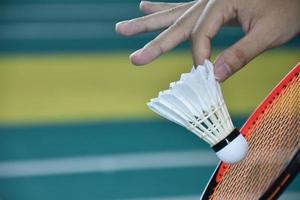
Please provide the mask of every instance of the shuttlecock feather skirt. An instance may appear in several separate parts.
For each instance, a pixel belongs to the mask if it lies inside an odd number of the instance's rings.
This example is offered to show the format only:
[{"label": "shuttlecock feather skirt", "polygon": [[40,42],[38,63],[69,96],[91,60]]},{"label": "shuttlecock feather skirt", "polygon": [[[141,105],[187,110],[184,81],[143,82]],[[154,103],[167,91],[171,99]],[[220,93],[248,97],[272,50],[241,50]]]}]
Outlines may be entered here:
[{"label": "shuttlecock feather skirt", "polygon": [[223,97],[219,83],[215,79],[213,71],[213,66],[207,59],[202,66],[198,66],[197,68],[193,68],[189,73],[182,74],[179,81],[171,83],[169,89],[159,93],[158,97],[151,100],[148,104],[149,108],[160,115],[186,128],[204,140],[212,146],[213,146],[222,140],[230,133],[234,130],[234,128],[226,106]]}]

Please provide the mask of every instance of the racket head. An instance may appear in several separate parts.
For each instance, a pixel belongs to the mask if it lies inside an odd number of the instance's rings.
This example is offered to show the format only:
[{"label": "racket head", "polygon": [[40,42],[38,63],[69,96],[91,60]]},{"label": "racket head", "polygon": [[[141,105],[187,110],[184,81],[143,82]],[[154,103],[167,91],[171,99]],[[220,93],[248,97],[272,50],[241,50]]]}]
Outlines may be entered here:
[{"label": "racket head", "polygon": [[[232,165],[220,162],[213,174],[201,197],[202,200],[221,199],[259,199],[268,193],[274,196],[269,195],[267,199],[276,199],[290,181],[282,182],[278,181],[282,187],[277,187],[275,183],[277,178],[284,174],[289,174],[288,167],[300,147],[300,78],[300,63],[298,63],[279,83],[263,101],[249,118],[240,131],[248,141],[249,145],[249,151],[245,160],[237,164]],[[295,177],[297,173],[290,173],[289,181]]]}]

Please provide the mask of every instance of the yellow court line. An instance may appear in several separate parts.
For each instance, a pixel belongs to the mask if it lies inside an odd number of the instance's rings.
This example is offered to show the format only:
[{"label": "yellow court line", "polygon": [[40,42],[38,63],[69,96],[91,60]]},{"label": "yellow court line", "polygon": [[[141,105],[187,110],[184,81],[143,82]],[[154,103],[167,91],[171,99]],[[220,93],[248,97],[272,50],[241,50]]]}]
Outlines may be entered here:
[{"label": "yellow court line", "polygon": [[[0,57],[0,123],[39,122],[84,119],[100,119],[150,117],[156,116],[146,108],[145,104],[149,99],[156,96],[159,90],[166,89],[169,83],[178,79],[181,73],[189,71],[192,64],[190,53],[185,51],[169,53],[146,67],[135,67],[130,64],[127,57],[129,52],[112,53],[68,54],[14,55]],[[268,92],[292,66],[299,61],[299,50],[276,50],[278,51],[267,52],[252,62],[244,69],[223,84],[224,93],[230,112],[238,114],[244,114],[252,111]]]}]

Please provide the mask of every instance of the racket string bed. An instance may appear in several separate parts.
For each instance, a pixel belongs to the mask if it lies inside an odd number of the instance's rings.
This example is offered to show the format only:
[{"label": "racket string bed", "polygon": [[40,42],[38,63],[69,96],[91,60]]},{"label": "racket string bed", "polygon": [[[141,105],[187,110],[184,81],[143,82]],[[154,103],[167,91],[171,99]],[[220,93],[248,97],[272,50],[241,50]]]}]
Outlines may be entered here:
[{"label": "racket string bed", "polygon": [[292,157],[295,150],[300,148],[300,121],[299,117],[300,113],[300,80],[299,75],[295,75],[288,83],[282,86],[282,90],[274,95],[273,97],[253,122],[246,135],[249,142],[249,152],[247,158],[239,164],[229,166],[224,172],[222,180],[218,183],[209,199],[220,199],[224,200],[228,199],[257,199],[269,186],[285,167],[287,161],[291,160]]}]

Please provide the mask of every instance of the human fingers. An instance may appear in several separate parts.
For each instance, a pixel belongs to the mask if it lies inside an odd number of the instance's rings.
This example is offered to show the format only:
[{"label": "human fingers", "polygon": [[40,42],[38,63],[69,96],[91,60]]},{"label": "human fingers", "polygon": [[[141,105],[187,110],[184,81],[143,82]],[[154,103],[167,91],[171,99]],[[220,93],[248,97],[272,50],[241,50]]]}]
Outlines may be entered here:
[{"label": "human fingers", "polygon": [[173,9],[173,8],[184,5],[184,6],[187,9],[195,3],[195,1],[184,3],[175,3],[157,2],[145,1],[141,1],[140,5],[140,9],[143,13],[148,14],[150,14],[158,12],[165,10]]},{"label": "human fingers", "polygon": [[203,63],[204,59],[208,59],[211,54],[211,39],[215,36],[222,25],[230,21],[234,18],[234,12],[231,8],[231,1],[216,1],[212,0],[209,1],[200,17],[197,21],[196,25],[192,32],[191,36],[192,44],[192,52],[194,64],[196,66]]},{"label": "human fingers", "polygon": [[168,29],[164,31],[158,36],[153,40],[146,45],[141,49],[131,54],[130,59],[133,64],[138,65],[144,65],[149,63],[167,51],[168,51],[176,46],[180,43],[187,39],[188,39],[196,21],[201,14],[206,5],[207,1],[199,1],[188,9],[181,17],[177,19],[175,23],[171,25]]},{"label": "human fingers", "polygon": [[190,6],[189,4],[182,4],[170,9],[158,12],[145,16],[126,21],[120,22],[116,24],[116,32],[117,32],[123,35],[128,36],[133,35],[144,32],[148,32],[158,30],[169,26],[175,22]]},{"label": "human fingers", "polygon": [[266,27],[264,23],[261,23],[248,32],[244,37],[227,49],[222,52],[217,58],[215,62],[214,72],[217,80],[221,82],[225,81],[228,78],[236,72],[243,67],[254,58],[260,54],[267,49],[272,47],[272,40],[269,36],[269,31]]}]

